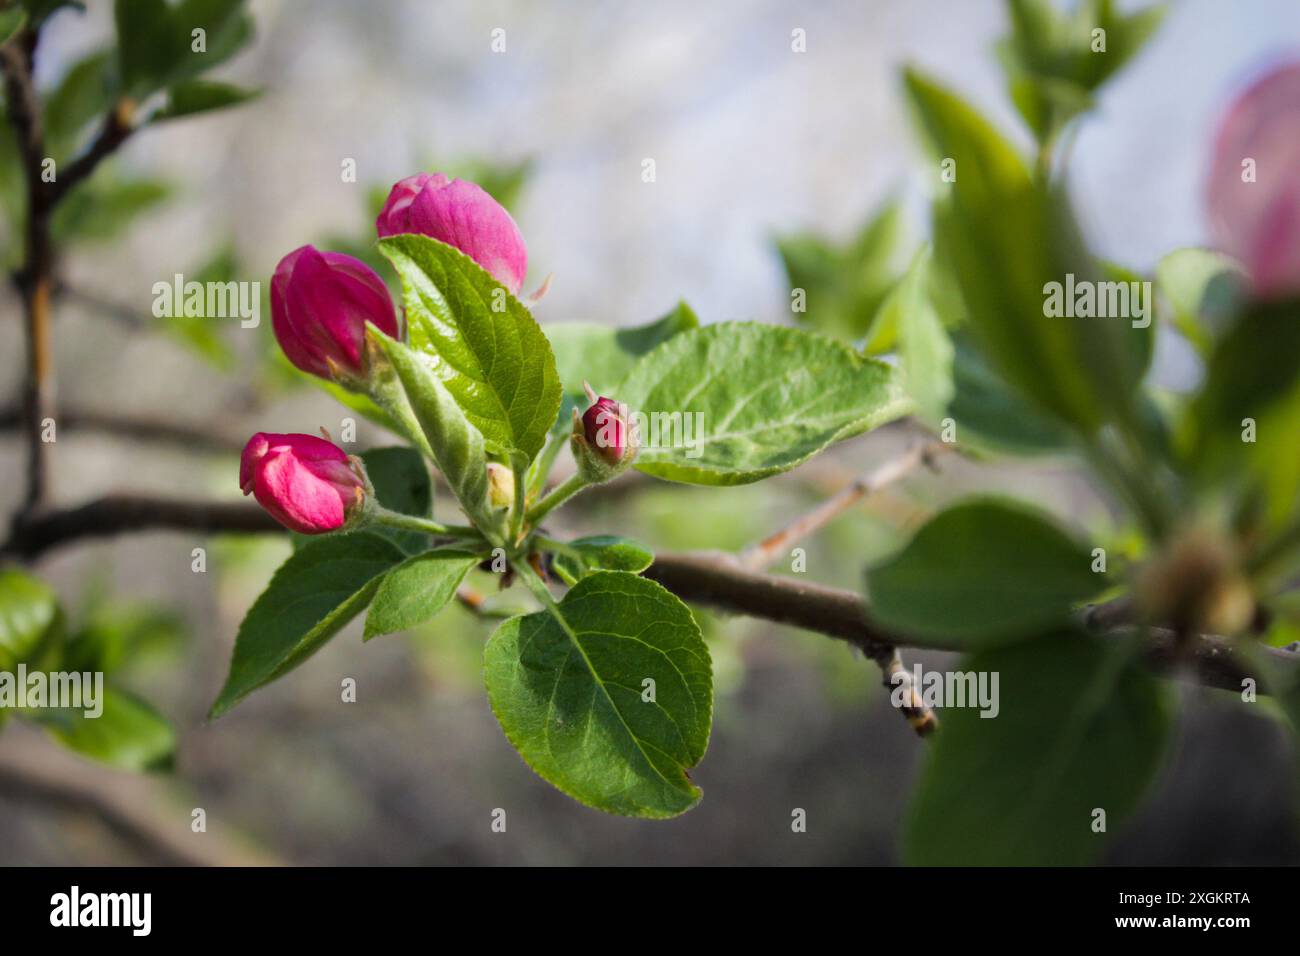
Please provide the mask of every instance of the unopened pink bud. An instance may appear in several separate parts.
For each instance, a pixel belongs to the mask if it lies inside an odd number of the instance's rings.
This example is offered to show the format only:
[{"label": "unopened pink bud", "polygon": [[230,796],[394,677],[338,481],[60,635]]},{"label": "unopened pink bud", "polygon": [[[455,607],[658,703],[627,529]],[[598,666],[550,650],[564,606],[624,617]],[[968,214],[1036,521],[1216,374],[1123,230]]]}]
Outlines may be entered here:
[{"label": "unopened pink bud", "polygon": [[367,482],[357,471],[348,455],[330,442],[310,435],[257,433],[248,441],[241,458],[240,485],[244,495],[252,494],[263,508],[285,527],[303,534],[322,534],[340,529],[366,501]]},{"label": "unopened pink bud", "polygon": [[400,338],[400,325],[389,292],[381,278],[360,260],[338,252],[320,252],[308,244],[286,255],[278,265],[271,283],[272,326],[277,339],[288,360],[301,370],[331,380],[337,371],[356,378],[365,378],[365,328],[368,321],[391,337]]},{"label": "unopened pink bud", "polygon": [[422,234],[457,248],[494,277],[513,294],[518,294],[524,280],[527,264],[527,251],[521,232],[508,212],[490,195],[475,183],[448,177],[440,173],[423,173],[403,179],[394,185],[376,222],[379,238],[406,233]]},{"label": "unopened pink bud", "polygon": [[1300,63],[1293,63],[1271,71],[1241,94],[1230,108],[1218,132],[1208,190],[1208,208],[1212,229],[1220,248],[1243,263],[1257,296],[1271,298],[1300,292]]},{"label": "unopened pink bud", "polygon": [[629,427],[617,401],[601,396],[587,410],[582,417],[584,436],[589,446],[608,464],[616,465],[622,462],[632,449]]}]

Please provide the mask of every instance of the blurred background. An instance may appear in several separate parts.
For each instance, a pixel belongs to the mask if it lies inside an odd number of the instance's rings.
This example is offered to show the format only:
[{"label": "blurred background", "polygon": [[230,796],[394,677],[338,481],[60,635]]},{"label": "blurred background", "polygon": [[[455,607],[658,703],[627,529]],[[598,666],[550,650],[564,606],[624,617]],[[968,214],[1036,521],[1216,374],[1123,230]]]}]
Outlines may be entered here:
[{"label": "blurred background", "polygon": [[[915,62],[960,90],[1028,149],[992,50],[1008,24],[1001,0],[645,3],[254,1],[256,40],[218,75],[264,92],[250,104],[146,131],[126,143],[110,174],[141,186],[109,227],[71,231],[56,326],[59,407],[186,424],[200,437],[180,444],[69,427],[57,437],[53,494],[63,504],[119,489],[237,498],[237,449],[250,432],[338,432],[345,410],[266,362],[269,310],[259,331],[153,319],[153,283],[208,272],[267,284],[277,259],[300,244],[363,250],[373,237],[374,192],[421,168],[492,176],[529,242],[531,288],[555,274],[537,320],[639,325],[686,299],[703,320],[789,321],[789,284],[773,237],[804,230],[847,241],[880,205],[897,199],[911,246],[923,238],[927,177],[899,92],[898,68]],[[924,745],[889,706],[875,665],[823,636],[699,611],[714,657],[717,709],[708,756],[692,775],[705,794],[698,808],[669,824],[613,818],[579,806],[535,777],[500,734],[481,689],[481,646],[493,626],[454,606],[424,630],[361,645],[358,623],[303,666],[210,725],[203,718],[224,678],[239,619],[290,548],[284,539],[145,534],[58,550],[38,565],[78,623],[120,629],[132,650],[119,678],[169,717],[179,738],[174,772],[141,777],[104,769],[58,749],[39,732],[11,721],[0,736],[0,864],[274,861],[313,864],[883,864],[897,861],[897,830]],[[1264,66],[1300,50],[1300,6],[1292,0],[1178,0],[1149,46],[1108,87],[1071,148],[1068,183],[1098,253],[1142,272],[1169,250],[1206,241],[1201,198],[1215,123],[1230,97]],[[1113,844],[1111,863],[1300,863],[1293,754],[1276,724],[1210,691],[1180,687],[1186,705],[1175,751],[1149,806]],[[572,531],[620,531],[662,548],[743,548],[906,446],[916,436],[900,425],[845,444],[803,469],[759,485],[711,491],[628,479],[564,514]],[[810,578],[857,590],[863,565],[895,548],[936,505],[979,488],[1013,492],[1082,525],[1106,528],[1110,509],[1066,460],[1042,457],[984,466],[954,460],[871,498],[807,545]],[[90,0],[86,14],[61,11],[43,33],[36,79],[47,87],[112,37],[111,4]],[[23,352],[18,301],[6,285],[0,304],[0,403],[18,396]],[[21,500],[22,444],[11,430],[0,435],[0,506],[8,514]],[[395,443],[363,422],[357,447]],[[191,572],[191,550],[208,547],[207,573]],[[357,703],[340,702],[342,678],[357,679]],[[190,833],[192,809],[206,810],[208,833]],[[507,811],[507,832],[491,832],[493,809]],[[1166,375],[1184,374],[1178,354],[1163,356]],[[791,832],[793,809],[806,810],[807,832]],[[793,29],[806,30],[806,53],[791,52]],[[655,182],[642,181],[643,159],[655,160]],[[504,29],[505,53],[491,50],[496,28]],[[943,667],[943,654],[906,658]]]}]

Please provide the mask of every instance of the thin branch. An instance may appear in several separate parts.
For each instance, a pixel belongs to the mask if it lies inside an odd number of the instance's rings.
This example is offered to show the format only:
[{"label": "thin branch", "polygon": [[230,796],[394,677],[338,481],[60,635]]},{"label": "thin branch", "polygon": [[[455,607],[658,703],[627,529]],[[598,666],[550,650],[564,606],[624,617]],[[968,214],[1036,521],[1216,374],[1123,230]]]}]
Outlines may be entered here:
[{"label": "thin branch", "polygon": [[232,866],[283,865],[283,861],[265,852],[244,846],[216,821],[209,820],[207,833],[192,832],[190,810],[178,804],[154,776],[119,773],[81,760],[31,736],[17,733],[12,729],[6,731],[6,746],[0,754],[0,795],[44,809],[60,809],[91,816],[139,852],[149,863],[174,866]]},{"label": "thin branch", "polygon": [[130,99],[122,98],[115,103],[105,118],[101,131],[84,153],[58,173],[56,180],[49,184],[48,201],[50,206],[55,205],[77,185],[89,177],[101,162],[117,150],[136,130],[133,120],[135,105]]},{"label": "thin branch", "polygon": [[50,298],[52,287],[53,263],[49,221],[52,206],[47,185],[42,178],[45,150],[39,103],[32,76],[32,57],[36,42],[36,34],[29,29],[24,36],[0,46],[0,67],[4,72],[7,112],[15,132],[26,189],[27,198],[24,263],[14,276],[24,307],[27,360],[24,394],[28,460],[24,509],[41,508],[49,492],[48,446],[42,439],[42,424],[53,407],[53,361],[50,328]]},{"label": "thin branch", "polygon": [[[239,453],[243,446],[243,440],[235,436],[167,420],[132,416],[83,408],[79,409],[63,409],[52,415],[60,430],[93,431],[130,440],[172,445],[191,450],[218,453]],[[15,430],[23,425],[21,410],[15,406],[0,408],[0,431]]]},{"label": "thin branch", "polygon": [[[733,554],[702,551],[681,553],[659,553],[644,574],[683,599],[808,630],[845,641],[879,661],[899,647],[962,651],[960,641],[925,639],[889,632],[871,619],[866,601],[858,594],[787,577],[760,573],[742,567]],[[0,556],[31,559],[80,539],[147,530],[169,529],[213,533],[279,533],[283,529],[268,515],[252,504],[159,499],[135,494],[103,497],[78,507],[38,514],[22,524],[0,549]],[[1170,630],[1151,628],[1147,630],[1147,663],[1160,673],[1176,672],[1188,660],[1195,663],[1198,680],[1209,686],[1240,691],[1242,678],[1252,675],[1261,689],[1268,685],[1224,637],[1200,634],[1181,647]],[[1080,615],[1080,623],[1102,636],[1123,640],[1133,633],[1135,627],[1118,611],[1123,605],[1106,604]],[[1300,675],[1300,654],[1258,645],[1254,650],[1284,674]]]},{"label": "thin branch", "polygon": [[739,559],[741,565],[751,570],[761,570],[783,556],[795,542],[805,539],[851,508],[865,497],[905,477],[922,464],[931,465],[935,455],[945,447],[941,442],[914,445],[897,458],[889,461],[867,474],[860,477],[810,511],[741,553]]}]

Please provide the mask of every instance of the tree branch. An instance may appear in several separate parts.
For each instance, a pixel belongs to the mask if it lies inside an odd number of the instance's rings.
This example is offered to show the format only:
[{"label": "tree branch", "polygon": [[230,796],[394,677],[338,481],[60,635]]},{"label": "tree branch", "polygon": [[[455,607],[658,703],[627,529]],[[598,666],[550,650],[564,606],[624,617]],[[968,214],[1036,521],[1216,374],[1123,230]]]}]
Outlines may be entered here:
[{"label": "tree branch", "polygon": [[[195,426],[153,418],[136,417],[91,409],[61,409],[54,416],[60,429],[94,431],[131,440],[173,445],[196,451],[239,454],[245,443],[240,438]],[[0,409],[0,431],[18,429],[24,424],[21,409],[15,405]]]},{"label": "tree branch", "polygon": [[[871,618],[866,600],[853,592],[745,569],[730,553],[704,551],[683,553],[661,552],[644,574],[683,599],[800,628],[841,640],[857,647],[891,673],[894,650],[899,647],[955,651],[963,650],[958,641],[923,639],[887,631]],[[85,537],[104,537],[120,533],[164,529],[214,533],[280,533],[283,529],[259,507],[241,502],[211,502],[161,499],[137,495],[112,495],[72,508],[38,514],[19,525],[0,551],[0,555],[29,560]],[[1171,630],[1147,628],[1146,661],[1157,672],[1174,673],[1188,660],[1195,664],[1197,679],[1211,687],[1239,691],[1243,677],[1253,676],[1261,689],[1269,683],[1221,636],[1200,634],[1181,646]],[[1113,602],[1093,608],[1078,616],[1082,625],[1105,637],[1120,639],[1132,634],[1136,626],[1119,611],[1125,605]],[[1300,654],[1258,645],[1254,650],[1285,674],[1300,675]]]},{"label": "tree branch", "polygon": [[770,565],[796,542],[812,535],[865,497],[905,477],[922,464],[931,465],[936,454],[945,448],[944,444],[931,442],[916,445],[867,474],[860,477],[810,511],[741,553],[739,559],[741,565],[751,570],[760,570]]},{"label": "tree branch", "polygon": [[101,162],[118,149],[132,134],[136,128],[133,123],[135,104],[129,99],[123,98],[118,100],[105,118],[101,131],[85,152],[58,174],[56,180],[48,186],[48,203],[52,208],[79,183],[90,177]]}]

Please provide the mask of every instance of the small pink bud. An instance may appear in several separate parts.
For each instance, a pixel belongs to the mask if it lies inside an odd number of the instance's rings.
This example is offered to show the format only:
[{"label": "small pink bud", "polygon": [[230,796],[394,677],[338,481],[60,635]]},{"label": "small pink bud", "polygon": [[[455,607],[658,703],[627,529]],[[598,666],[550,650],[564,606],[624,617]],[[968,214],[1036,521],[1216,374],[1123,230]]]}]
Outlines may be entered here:
[{"label": "small pink bud", "polygon": [[589,446],[609,465],[619,465],[633,449],[629,427],[624,417],[626,413],[615,400],[602,396],[591,405],[582,416],[584,436]]},{"label": "small pink bud", "polygon": [[1240,260],[1250,277],[1257,295],[1269,298],[1300,292],[1300,62],[1274,69],[1243,92],[1230,108],[1218,131],[1208,189],[1208,206],[1211,228],[1221,249]]},{"label": "small pink bud", "polygon": [[365,378],[365,325],[369,321],[390,337],[401,338],[400,324],[388,290],[381,278],[361,261],[342,253],[318,251],[308,244],[286,255],[277,266],[271,285],[272,327],[286,358],[299,369],[326,379],[334,379],[336,371],[356,378]]},{"label": "small pink bud", "polygon": [[365,504],[368,493],[366,480],[346,453],[330,442],[310,435],[256,433],[247,443],[241,459],[240,486],[245,495],[252,493],[260,505],[286,528],[305,534],[321,534],[340,529]]},{"label": "small pink bud", "polygon": [[527,252],[523,237],[509,213],[481,187],[471,182],[450,178],[440,173],[422,173],[403,179],[394,185],[375,225],[380,238],[407,233],[423,234],[454,247],[475,261],[513,294],[518,294],[523,283],[527,265]]}]

